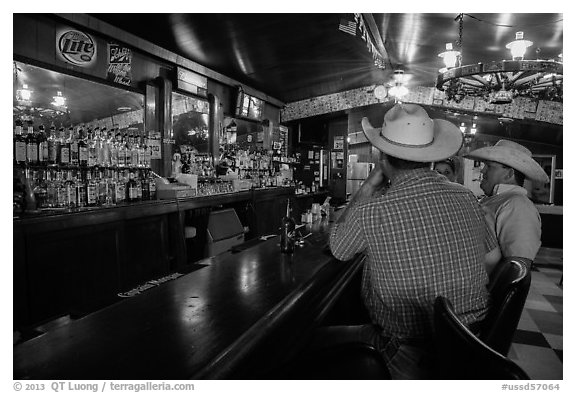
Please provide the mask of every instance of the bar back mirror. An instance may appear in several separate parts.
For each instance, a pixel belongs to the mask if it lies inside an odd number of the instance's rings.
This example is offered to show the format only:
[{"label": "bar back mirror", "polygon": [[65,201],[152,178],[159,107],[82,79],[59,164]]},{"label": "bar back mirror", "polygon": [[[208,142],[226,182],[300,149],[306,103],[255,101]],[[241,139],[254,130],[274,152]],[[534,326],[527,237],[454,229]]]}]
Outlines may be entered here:
[{"label": "bar back mirror", "polygon": [[196,155],[203,155],[208,156],[210,153],[210,144],[211,136],[209,132],[209,103],[207,100],[173,92],[172,95],[172,108],[173,136],[176,146],[176,151],[182,154],[186,154],[192,152]]},{"label": "bar back mirror", "polygon": [[117,128],[121,133],[127,133],[136,136],[145,136],[144,117],[144,95],[139,93],[122,89],[34,66],[21,62],[13,61],[13,120],[19,119],[33,122],[35,128],[43,124],[47,130],[53,125],[57,129],[61,127],[73,127],[82,126],[86,128],[105,127],[110,131]]},{"label": "bar back mirror", "polygon": [[537,182],[526,180],[525,187],[528,190],[530,199],[537,204],[554,204],[554,192],[556,161],[556,155],[539,155],[535,154],[533,157],[535,161],[539,163],[549,177],[550,181],[546,183]]}]

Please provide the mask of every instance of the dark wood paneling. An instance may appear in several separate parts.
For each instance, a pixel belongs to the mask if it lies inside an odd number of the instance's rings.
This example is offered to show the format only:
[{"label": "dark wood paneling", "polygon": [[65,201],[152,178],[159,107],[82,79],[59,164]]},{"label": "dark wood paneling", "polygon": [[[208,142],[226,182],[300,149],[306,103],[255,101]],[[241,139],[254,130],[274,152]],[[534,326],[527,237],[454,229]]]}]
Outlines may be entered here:
[{"label": "dark wood paneling", "polygon": [[26,274],[26,258],[25,237],[21,229],[15,229],[13,232],[13,327],[15,328],[26,324],[29,320],[28,297],[28,284]]},{"label": "dark wood paneling", "polygon": [[29,323],[34,323],[63,314],[83,314],[110,303],[119,290],[117,269],[118,255],[116,239],[118,226],[114,224],[106,224],[95,227],[79,228],[73,231],[48,232],[29,235],[27,239],[27,272],[30,313]]},{"label": "dark wood paneling", "polygon": [[267,235],[278,232],[280,228],[281,218],[284,214],[280,214],[285,211],[287,201],[274,198],[255,202],[254,210],[256,215],[256,228],[257,236]]},{"label": "dark wood paneling", "polygon": [[171,253],[175,250],[170,250],[168,239],[168,217],[164,215],[132,220],[125,222],[125,227],[124,242],[121,246],[128,250],[123,268],[121,279],[122,290],[128,290],[146,282],[148,280],[161,277],[167,274],[170,270],[170,264],[176,256]]}]

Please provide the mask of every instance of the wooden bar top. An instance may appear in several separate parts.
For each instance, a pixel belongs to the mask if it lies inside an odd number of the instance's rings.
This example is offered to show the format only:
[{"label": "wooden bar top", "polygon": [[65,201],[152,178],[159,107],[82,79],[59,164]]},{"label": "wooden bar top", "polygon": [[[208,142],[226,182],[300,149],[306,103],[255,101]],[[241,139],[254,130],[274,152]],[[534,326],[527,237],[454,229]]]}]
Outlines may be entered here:
[{"label": "wooden bar top", "polygon": [[329,224],[325,219],[307,226],[306,230],[313,233],[305,239],[304,247],[298,247],[293,255],[280,254],[278,235],[236,254],[228,253],[202,261],[207,266],[77,320],[15,346],[13,354],[13,379],[156,379],[227,378],[243,361],[263,338],[295,316],[293,311],[303,307],[309,310],[320,310],[327,307],[334,296],[334,290],[345,285],[348,278],[360,269],[364,258],[358,257],[348,262],[337,262],[326,249]]}]

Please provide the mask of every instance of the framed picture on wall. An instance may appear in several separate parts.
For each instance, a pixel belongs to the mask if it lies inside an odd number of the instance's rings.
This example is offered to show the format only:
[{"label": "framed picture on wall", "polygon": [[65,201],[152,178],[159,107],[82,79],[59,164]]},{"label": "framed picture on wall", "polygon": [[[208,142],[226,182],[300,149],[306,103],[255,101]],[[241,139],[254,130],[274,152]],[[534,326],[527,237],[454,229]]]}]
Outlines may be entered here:
[{"label": "framed picture on wall", "polygon": [[549,177],[549,181],[545,183],[526,180],[524,186],[528,191],[529,198],[536,204],[554,204],[554,189],[556,170],[556,155],[539,155],[535,154],[533,157],[535,161],[539,163]]}]

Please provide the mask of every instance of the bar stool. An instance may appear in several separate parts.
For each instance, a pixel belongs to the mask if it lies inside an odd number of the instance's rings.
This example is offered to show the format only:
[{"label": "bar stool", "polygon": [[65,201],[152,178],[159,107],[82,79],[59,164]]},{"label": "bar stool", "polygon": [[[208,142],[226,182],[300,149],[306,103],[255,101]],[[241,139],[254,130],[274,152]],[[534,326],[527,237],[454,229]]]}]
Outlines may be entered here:
[{"label": "bar stool", "polygon": [[504,356],[507,355],[517,328],[531,284],[531,273],[525,258],[515,257],[508,257],[499,263],[495,268],[488,286],[492,301],[489,313],[482,323],[480,339],[487,345]]},{"label": "bar stool", "polygon": [[479,339],[459,320],[450,301],[442,295],[435,299],[434,310],[434,339],[437,352],[436,373],[437,379],[466,380],[523,380],[530,379],[523,369],[511,360],[494,350]]}]

